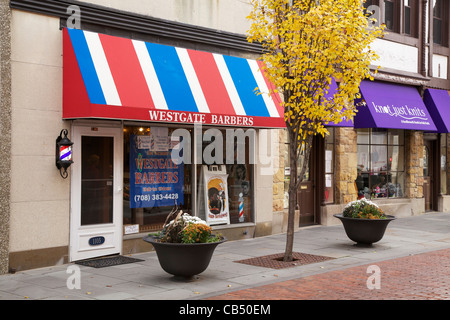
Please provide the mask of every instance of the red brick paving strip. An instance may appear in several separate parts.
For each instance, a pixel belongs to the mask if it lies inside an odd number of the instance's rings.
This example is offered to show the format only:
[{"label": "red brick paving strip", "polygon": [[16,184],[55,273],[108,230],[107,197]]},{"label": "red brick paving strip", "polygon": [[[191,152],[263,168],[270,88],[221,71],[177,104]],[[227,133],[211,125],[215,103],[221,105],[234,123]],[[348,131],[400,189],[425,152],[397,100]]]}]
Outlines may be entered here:
[{"label": "red brick paving strip", "polygon": [[370,264],[305,277],[228,293],[218,296],[209,298],[209,300],[309,300],[394,300],[402,299],[413,300],[450,300],[450,249],[442,250],[373,263],[381,269],[381,288],[369,290],[367,286],[367,280],[373,273],[367,273],[367,269]]}]

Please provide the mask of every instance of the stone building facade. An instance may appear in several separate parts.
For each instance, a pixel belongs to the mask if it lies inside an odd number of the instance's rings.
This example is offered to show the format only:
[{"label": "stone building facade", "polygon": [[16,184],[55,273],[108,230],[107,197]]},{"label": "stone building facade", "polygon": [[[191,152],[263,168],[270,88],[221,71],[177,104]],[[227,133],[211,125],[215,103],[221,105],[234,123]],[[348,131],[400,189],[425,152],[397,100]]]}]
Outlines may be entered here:
[{"label": "stone building facade", "polygon": [[336,182],[336,192],[338,196],[335,201],[339,204],[345,204],[356,199],[356,191],[354,186],[354,182],[356,179],[357,172],[356,159],[357,148],[356,139],[356,132],[349,128],[337,128],[335,131],[336,138],[335,142],[336,162],[336,172],[335,176]]}]

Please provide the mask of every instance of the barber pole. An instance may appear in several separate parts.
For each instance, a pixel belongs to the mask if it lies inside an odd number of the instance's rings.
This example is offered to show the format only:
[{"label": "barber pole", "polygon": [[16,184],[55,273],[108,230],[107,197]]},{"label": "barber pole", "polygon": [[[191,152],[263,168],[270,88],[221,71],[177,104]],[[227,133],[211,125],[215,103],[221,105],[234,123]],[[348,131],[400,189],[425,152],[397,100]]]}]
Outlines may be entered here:
[{"label": "barber pole", "polygon": [[243,194],[241,193],[239,193],[239,222],[244,222],[243,208],[244,204]]},{"label": "barber pole", "polygon": [[72,159],[71,150],[71,146],[64,146],[64,145],[60,147],[60,160],[63,161],[71,161]]},{"label": "barber pole", "polygon": [[67,168],[73,163],[72,159],[71,148],[73,144],[67,137],[68,131],[67,129],[62,129],[59,135],[56,140],[55,157],[55,162],[56,166],[60,171],[60,173],[63,178],[67,178],[68,174],[67,173]]}]

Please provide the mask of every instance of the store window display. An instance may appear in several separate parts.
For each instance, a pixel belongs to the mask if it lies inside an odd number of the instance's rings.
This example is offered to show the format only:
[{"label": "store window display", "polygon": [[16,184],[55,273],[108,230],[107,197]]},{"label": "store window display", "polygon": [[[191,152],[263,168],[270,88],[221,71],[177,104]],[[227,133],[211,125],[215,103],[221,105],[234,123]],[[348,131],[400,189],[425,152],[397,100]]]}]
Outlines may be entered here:
[{"label": "store window display", "polygon": [[[226,223],[235,224],[254,221],[253,215],[254,169],[252,149],[254,142],[251,134],[242,139],[232,137],[233,141],[226,141],[234,134],[227,134],[226,130],[235,130],[233,129],[226,129],[224,130],[219,130],[215,133],[223,137],[222,144],[216,144],[216,149],[212,151],[211,158],[215,161],[208,161],[207,157],[202,157],[202,163],[197,165],[197,181],[198,213],[199,217],[206,220],[212,222],[216,219],[221,223]],[[220,217],[225,212],[217,213],[215,217],[211,217],[211,202],[216,203],[217,196],[228,208],[228,218]],[[202,148],[202,154],[209,154],[211,151],[209,141],[203,141]],[[224,179],[217,187],[212,186],[216,177]],[[226,144],[232,144],[233,148],[226,148]],[[210,129],[203,129],[203,135]],[[227,197],[227,201],[223,201],[225,194]],[[214,175],[214,170],[220,171]],[[221,146],[223,150],[216,150]],[[208,193],[204,192],[207,187]],[[232,154],[227,154],[231,150]]]},{"label": "store window display", "polygon": [[370,129],[357,129],[357,178],[355,182],[359,199],[364,197],[368,199],[381,198],[392,198],[403,197],[405,175],[404,162],[405,164],[404,130]]},{"label": "store window display", "polygon": [[[251,140],[252,135],[246,135],[244,139],[233,137],[232,148],[226,142],[228,130],[232,133],[237,129],[229,129],[203,128],[194,139],[194,128],[182,128],[183,135],[178,135],[180,128],[161,126],[146,126],[126,125],[124,129],[124,205],[123,209],[124,225],[135,224],[139,225],[139,232],[157,231],[161,229],[167,216],[172,210],[175,204],[183,211],[206,220],[210,224],[236,224],[246,222],[253,222],[254,162],[250,161],[254,144]],[[201,139],[196,148],[195,139]],[[201,160],[198,154],[202,155]]]},{"label": "store window display", "polygon": [[124,206],[123,210],[124,224],[138,224],[140,232],[152,231],[161,229],[167,216],[176,204],[182,210],[191,213],[192,209],[191,194],[191,177],[192,169],[190,164],[178,164],[172,161],[171,153],[173,149],[180,148],[180,140],[172,141],[170,137],[175,128],[153,126],[149,127],[135,126],[124,126]]}]

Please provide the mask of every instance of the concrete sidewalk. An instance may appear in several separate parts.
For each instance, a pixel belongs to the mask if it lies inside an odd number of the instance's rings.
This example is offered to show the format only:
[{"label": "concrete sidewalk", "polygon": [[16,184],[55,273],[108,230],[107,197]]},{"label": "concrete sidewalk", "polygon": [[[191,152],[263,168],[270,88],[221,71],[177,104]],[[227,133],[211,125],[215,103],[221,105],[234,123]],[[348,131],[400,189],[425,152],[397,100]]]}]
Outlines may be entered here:
[{"label": "concrete sidewalk", "polygon": [[[430,213],[420,216],[400,218],[390,223],[383,239],[370,247],[358,247],[346,237],[342,225],[305,227],[296,232],[294,251],[335,258],[326,261],[282,269],[272,269],[237,263],[233,261],[283,252],[285,245],[285,234],[235,241],[230,241],[218,246],[208,269],[191,281],[181,281],[166,273],[160,267],[155,252],[136,254],[132,256],[145,261],[97,269],[71,264],[31,270],[0,276],[0,300],[40,299],[45,300],[123,300],[127,299],[150,300],[167,300],[204,299],[221,295],[234,291],[287,281],[344,269],[417,254],[450,248],[450,213]],[[73,268],[80,268],[80,288],[68,289],[68,279],[74,275]]]}]

